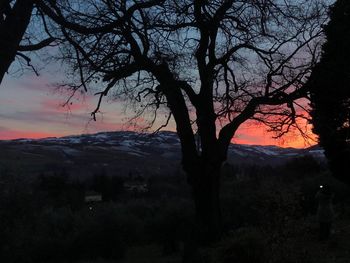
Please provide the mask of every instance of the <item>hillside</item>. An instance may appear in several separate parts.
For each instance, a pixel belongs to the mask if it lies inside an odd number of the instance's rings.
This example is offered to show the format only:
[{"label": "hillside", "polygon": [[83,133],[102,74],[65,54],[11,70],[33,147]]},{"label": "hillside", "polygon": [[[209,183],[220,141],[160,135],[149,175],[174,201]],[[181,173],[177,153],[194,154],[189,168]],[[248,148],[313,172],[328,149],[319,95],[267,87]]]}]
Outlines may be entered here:
[{"label": "hillside", "polygon": [[[0,162],[11,165],[28,173],[37,173],[43,171],[53,171],[63,169],[69,169],[77,175],[83,175],[101,167],[112,173],[124,176],[130,173],[151,174],[162,174],[173,173],[179,170],[181,154],[180,144],[176,133],[167,131],[151,134],[145,134],[127,131],[120,131],[116,132],[106,132],[88,135],[70,136],[58,138],[32,139],[21,139],[5,141],[0,141]],[[228,158],[230,164],[280,165],[291,159],[299,156],[310,155],[319,160],[324,160],[323,150],[316,146],[305,149],[283,148],[275,146],[259,146],[230,144]]]}]

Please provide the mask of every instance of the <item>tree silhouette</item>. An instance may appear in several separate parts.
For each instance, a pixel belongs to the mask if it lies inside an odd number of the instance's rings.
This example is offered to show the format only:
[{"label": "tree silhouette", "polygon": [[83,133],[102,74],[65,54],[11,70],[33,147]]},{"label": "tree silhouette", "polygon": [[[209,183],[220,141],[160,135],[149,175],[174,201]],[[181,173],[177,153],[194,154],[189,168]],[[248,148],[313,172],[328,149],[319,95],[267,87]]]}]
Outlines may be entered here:
[{"label": "tree silhouette", "polygon": [[337,178],[350,185],[350,178],[345,171],[349,171],[350,151],[349,145],[350,135],[350,63],[350,52],[349,48],[350,44],[350,2],[345,0],[338,0],[331,9],[330,16],[330,21],[324,29],[327,38],[327,42],[323,46],[322,58],[313,71],[307,86],[309,86],[311,91],[312,121],[314,128],[314,132],[319,135],[319,140],[320,144],[324,149],[332,171]]},{"label": "tree silhouette", "polygon": [[[75,1],[73,5],[68,1],[48,1],[40,4],[41,10],[52,19],[52,31],[70,43],[62,48],[62,59],[69,62],[77,77],[69,86],[73,93],[81,89],[99,89],[96,93],[99,97],[97,108],[91,113],[94,119],[99,111],[104,97],[111,93],[136,105],[137,117],[146,112],[154,114],[149,124],[154,123],[159,113],[168,110],[166,125],[173,117],[182,148],[182,165],[192,189],[195,202],[198,228],[206,239],[211,240],[220,237],[220,210],[219,197],[221,164],[227,159],[227,151],[232,138],[241,124],[251,119],[263,122],[280,136],[296,124],[299,115],[297,99],[307,95],[303,84],[317,57],[317,40],[320,35],[320,24],[323,18],[323,5],[318,1],[277,1],[271,0],[246,1],[160,0],[134,1],[91,0],[87,1]],[[196,147],[195,133],[200,137],[200,147]]]},{"label": "tree silhouette", "polygon": [[[43,36],[39,35],[33,37],[26,33],[35,7],[36,0],[0,0],[0,78],[0,85],[6,72],[16,57],[24,61],[26,65],[31,67],[35,71],[34,67],[31,64],[31,59],[23,52],[34,51],[40,49],[50,44],[54,41],[54,38],[50,37],[37,41]],[[40,25],[36,24],[36,28]],[[33,41],[36,41],[34,44]]]}]

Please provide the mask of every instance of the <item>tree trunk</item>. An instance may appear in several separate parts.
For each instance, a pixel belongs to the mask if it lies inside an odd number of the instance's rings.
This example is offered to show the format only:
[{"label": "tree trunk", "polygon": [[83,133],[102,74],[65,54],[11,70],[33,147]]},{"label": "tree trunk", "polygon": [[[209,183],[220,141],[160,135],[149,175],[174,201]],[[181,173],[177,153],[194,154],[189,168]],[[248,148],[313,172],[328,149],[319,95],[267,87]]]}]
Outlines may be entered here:
[{"label": "tree trunk", "polygon": [[189,175],[189,177],[194,179],[189,183],[191,184],[196,213],[196,221],[195,238],[198,244],[205,245],[220,239],[221,235],[221,218],[220,195],[220,164],[212,164],[204,164],[200,167],[198,166],[194,174]]},{"label": "tree trunk", "polygon": [[195,226],[192,233],[190,233],[185,243],[183,259],[183,263],[201,262],[202,261],[198,252],[198,247],[205,246],[217,241],[221,238],[222,230],[220,198],[220,164],[213,165],[211,164],[205,164],[201,165],[196,165],[196,169],[192,168],[192,173],[188,175],[189,184],[191,185],[195,208],[196,217]]},{"label": "tree trunk", "polygon": [[8,69],[15,58],[17,51],[19,45],[30,21],[31,15],[33,8],[33,0],[17,0],[14,5],[11,11],[8,15],[5,20],[0,23],[0,36],[1,34],[0,43],[0,85],[3,78]]}]

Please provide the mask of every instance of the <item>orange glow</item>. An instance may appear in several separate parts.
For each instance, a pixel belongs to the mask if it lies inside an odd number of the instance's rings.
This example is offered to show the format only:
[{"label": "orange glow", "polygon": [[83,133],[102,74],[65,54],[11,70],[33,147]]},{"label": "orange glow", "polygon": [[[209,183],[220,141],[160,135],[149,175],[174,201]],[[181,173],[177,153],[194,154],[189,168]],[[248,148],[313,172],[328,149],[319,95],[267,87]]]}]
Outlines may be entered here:
[{"label": "orange glow", "polygon": [[[104,113],[98,114],[96,122],[92,121],[89,114],[92,110],[88,107],[94,105],[92,96],[86,96],[83,100],[75,101],[67,108],[62,106],[62,100],[51,98],[42,99],[35,109],[26,108],[12,115],[13,119],[8,117],[1,120],[0,131],[0,140],[6,140],[22,138],[30,138],[34,139],[48,137],[57,137],[107,131],[116,131],[121,130],[140,131],[143,127],[147,126],[147,120],[141,117],[134,119],[133,124],[130,124],[130,113],[122,114],[118,104],[112,104],[108,103],[104,104],[102,109]],[[257,145],[276,145],[282,147],[304,148],[317,144],[317,137],[311,131],[311,125],[304,120],[299,122],[299,126],[305,131],[309,139],[305,140],[297,130],[293,130],[279,139],[273,139],[274,133],[267,132],[267,128],[254,122],[246,122],[240,126],[231,143]],[[158,128],[166,121],[160,116],[154,125],[154,129]],[[176,131],[174,121],[172,120],[166,130]],[[297,113],[307,116],[307,113],[301,111]],[[2,102],[6,102],[11,105],[11,99]]]},{"label": "orange glow", "polygon": [[[311,138],[306,140],[299,134],[295,131],[292,131],[279,139],[273,139],[273,133],[267,132],[265,126],[254,124],[248,123],[242,125],[232,140],[232,143],[254,145],[276,145],[285,148],[291,147],[296,148],[304,148],[309,147],[316,144],[317,136],[310,131],[306,134]],[[9,140],[22,138],[35,139],[50,137],[59,137],[68,135],[72,134],[66,134],[43,132],[27,131],[29,132],[14,130],[0,130],[0,140]],[[92,132],[105,131],[111,131],[120,130],[121,126],[108,123],[99,123],[97,129]],[[122,130],[133,130],[132,126],[124,127]]]},{"label": "orange glow", "polygon": [[32,139],[37,139],[51,137],[56,137],[63,136],[63,134],[56,134],[40,132],[26,132],[10,130],[5,130],[7,131],[0,131],[0,140],[10,140],[23,138]]},{"label": "orange glow", "polygon": [[232,140],[233,143],[243,144],[264,145],[274,145],[285,148],[291,147],[296,148],[306,148],[311,146],[317,144],[317,137],[312,131],[312,125],[307,123],[306,120],[299,120],[298,123],[303,130],[306,136],[304,138],[297,129],[292,129],[286,134],[281,138],[276,139],[272,137],[275,135],[273,132],[268,132],[265,126],[254,123],[248,122],[243,124],[238,130],[235,136]]}]

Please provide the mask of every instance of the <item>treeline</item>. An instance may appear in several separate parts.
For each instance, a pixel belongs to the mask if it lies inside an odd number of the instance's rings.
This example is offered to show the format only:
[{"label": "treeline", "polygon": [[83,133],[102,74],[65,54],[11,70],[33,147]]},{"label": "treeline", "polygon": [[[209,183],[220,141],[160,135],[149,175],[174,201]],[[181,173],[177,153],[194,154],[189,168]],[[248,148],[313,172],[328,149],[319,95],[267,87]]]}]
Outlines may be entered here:
[{"label": "treeline", "polygon": [[[139,244],[155,243],[164,245],[164,251],[172,251],[178,249],[178,244],[180,237],[184,236],[191,221],[193,208],[189,200],[181,197],[173,189],[181,189],[182,180],[171,180],[161,183],[158,177],[150,178],[149,183],[151,191],[148,195],[127,195],[123,188],[124,179],[117,176],[111,176],[102,170],[96,173],[86,181],[74,181],[67,171],[47,174],[41,174],[34,180],[25,180],[25,176],[8,169],[1,169],[0,174],[0,260],[4,262],[57,262],[85,260],[94,260],[100,258],[115,260],[122,259],[128,246]],[[85,194],[91,191],[96,191],[102,195],[102,202],[89,204],[84,201]],[[164,190],[168,195],[159,195]]]},{"label": "treeline", "polygon": [[[149,186],[149,193],[142,195],[126,195],[121,186],[121,177],[116,179],[102,171],[97,171],[94,176],[85,181],[74,181],[67,171],[54,174],[38,176],[36,180],[26,180],[24,175],[17,174],[10,170],[0,170],[0,249],[1,261],[10,263],[15,262],[69,262],[102,258],[116,261],[125,257],[128,247],[149,244],[155,244],[166,255],[183,252],[183,247],[192,247],[188,244],[189,236],[194,227],[193,204],[190,197],[190,192],[183,175],[154,177],[146,180]],[[306,238],[311,234],[306,222],[315,215],[317,206],[314,197],[320,184],[330,184],[336,194],[334,199],[336,211],[346,218],[346,208],[350,198],[350,191],[342,184],[335,180],[311,156],[295,159],[281,167],[267,167],[250,166],[244,168],[245,178],[238,179],[234,173],[223,175],[221,199],[225,237],[223,241],[210,249],[198,251],[199,262],[265,262],[272,257],[278,262],[293,262],[288,259],[301,260],[303,256],[290,242],[297,237]],[[96,204],[84,204],[84,193],[91,190],[104,192],[104,202]],[[241,172],[244,167],[235,167],[232,171]],[[287,258],[282,257],[292,255]]]}]

